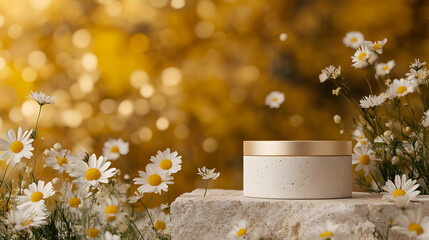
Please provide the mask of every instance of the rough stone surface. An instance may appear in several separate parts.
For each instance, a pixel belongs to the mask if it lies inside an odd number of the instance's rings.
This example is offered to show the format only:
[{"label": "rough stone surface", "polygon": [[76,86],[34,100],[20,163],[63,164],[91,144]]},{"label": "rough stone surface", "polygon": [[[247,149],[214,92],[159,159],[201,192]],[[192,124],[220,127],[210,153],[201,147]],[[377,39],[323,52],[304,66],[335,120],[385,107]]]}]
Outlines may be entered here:
[{"label": "rough stone surface", "polygon": [[[209,189],[207,196],[203,197],[204,189],[197,189],[192,192],[183,194],[174,201],[171,206],[172,234],[172,240],[188,240],[193,239],[216,240],[225,239],[236,223],[246,218],[249,231],[257,229],[262,232],[264,236],[270,239],[289,239],[294,236],[301,240],[315,225],[322,224],[329,220],[337,224],[345,224],[350,231],[354,233],[354,239],[375,239],[373,235],[375,231],[385,234],[388,222],[401,212],[394,204],[382,199],[380,195],[373,195],[366,193],[353,193],[353,198],[321,200],[285,200],[263,199],[244,197],[242,191],[234,190]],[[412,208],[421,208],[424,215],[429,216],[429,196],[421,196],[417,202],[412,203]],[[394,233],[390,232],[389,239],[396,239]]]}]

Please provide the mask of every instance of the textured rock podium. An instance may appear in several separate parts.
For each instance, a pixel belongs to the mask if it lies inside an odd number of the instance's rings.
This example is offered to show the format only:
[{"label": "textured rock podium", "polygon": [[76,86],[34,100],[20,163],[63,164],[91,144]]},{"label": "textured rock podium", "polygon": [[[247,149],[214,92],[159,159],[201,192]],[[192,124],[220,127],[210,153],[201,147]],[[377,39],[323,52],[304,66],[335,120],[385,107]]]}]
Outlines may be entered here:
[{"label": "textured rock podium", "polygon": [[[376,230],[383,233],[387,230],[388,224],[400,210],[392,203],[381,199],[381,196],[364,193],[353,193],[353,198],[321,200],[281,200],[250,198],[242,196],[242,191],[232,190],[209,189],[207,196],[203,197],[204,189],[197,189],[190,193],[186,193],[177,198],[171,205],[172,231],[172,240],[188,240],[195,239],[214,240],[227,239],[226,236],[241,219],[246,219],[249,231],[253,229],[259,229],[268,239],[289,239],[293,237],[301,238],[316,225],[322,224],[329,220],[337,224],[344,224],[355,233],[356,239],[374,239],[373,234]],[[423,215],[429,215],[429,197],[421,196],[418,202],[412,204],[412,208],[421,207]]]}]

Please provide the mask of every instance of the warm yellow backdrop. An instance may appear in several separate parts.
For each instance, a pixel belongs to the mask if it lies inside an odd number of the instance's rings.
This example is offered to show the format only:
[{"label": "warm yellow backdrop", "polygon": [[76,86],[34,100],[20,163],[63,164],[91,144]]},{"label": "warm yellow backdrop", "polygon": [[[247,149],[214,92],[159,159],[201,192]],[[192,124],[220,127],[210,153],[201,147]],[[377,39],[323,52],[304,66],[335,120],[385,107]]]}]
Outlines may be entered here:
[{"label": "warm yellow backdrop", "polygon": [[[19,126],[29,129],[33,126],[37,113],[35,104],[24,97],[32,90],[42,91],[57,98],[57,104],[43,107],[40,135],[45,138],[42,149],[60,141],[64,147],[76,150],[81,146],[100,154],[103,142],[110,137],[120,137],[131,143],[131,151],[127,158],[122,158],[113,164],[135,177],[138,169],[142,170],[157,150],[169,147],[183,155],[183,171],[175,175],[176,185],[172,187],[172,196],[204,186],[195,170],[204,165],[217,168],[222,176],[210,186],[221,188],[242,188],[242,141],[262,139],[349,139],[339,134],[332,120],[334,114],[346,115],[351,113],[343,101],[331,95],[332,86],[319,84],[320,69],[331,64],[342,65],[344,75],[349,76],[352,86],[359,89],[362,95],[367,94],[361,71],[352,70],[350,57],[354,51],[342,45],[342,37],[350,30],[360,30],[369,41],[388,39],[382,60],[395,59],[397,65],[392,74],[398,78],[408,70],[408,63],[416,57],[429,61],[428,23],[429,5],[428,1],[386,0],[325,1],[199,0],[100,0],[96,1],[56,0],[0,0],[0,129],[2,133]],[[272,110],[263,105],[265,96],[273,90],[285,92],[286,100],[279,110]],[[288,35],[287,41],[280,41],[279,36],[282,32]]]}]

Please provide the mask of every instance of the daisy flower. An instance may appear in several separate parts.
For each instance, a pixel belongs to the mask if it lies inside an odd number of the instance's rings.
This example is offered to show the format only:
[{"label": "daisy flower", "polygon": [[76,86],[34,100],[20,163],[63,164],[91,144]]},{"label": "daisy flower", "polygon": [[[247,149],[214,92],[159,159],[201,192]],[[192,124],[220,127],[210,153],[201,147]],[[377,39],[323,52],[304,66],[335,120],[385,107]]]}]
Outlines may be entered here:
[{"label": "daisy flower", "polygon": [[394,183],[390,180],[387,181],[385,186],[383,186],[383,190],[387,191],[385,192],[387,193],[383,193],[383,199],[387,199],[393,201],[399,196],[405,196],[403,195],[409,196],[410,200],[414,200],[419,195],[420,191],[416,190],[420,186],[418,185],[416,180],[408,179],[406,175],[404,173],[402,176],[396,175],[395,177],[395,181]]},{"label": "daisy flower", "polygon": [[111,233],[107,231],[106,231],[104,235],[104,236],[103,240],[119,240],[121,239],[119,235],[114,235]]},{"label": "daisy flower", "polygon": [[178,151],[172,152],[171,153],[169,148],[167,148],[164,152],[158,151],[156,156],[151,156],[150,161],[154,163],[150,165],[152,165],[156,167],[154,168],[158,168],[162,171],[166,171],[169,175],[173,173],[176,173],[182,169],[181,162],[182,164],[181,156],[178,156]]},{"label": "daisy flower", "polygon": [[55,99],[56,99],[55,97],[51,97],[42,92],[32,92],[32,90],[28,97],[29,98],[34,100],[41,106],[45,105],[46,104],[54,104]]},{"label": "daisy flower", "polygon": [[170,212],[170,205],[168,204],[162,204],[161,203],[160,208],[165,214],[169,214]]},{"label": "daisy flower", "polygon": [[363,97],[360,101],[360,107],[363,108],[373,108],[380,105],[385,102],[386,99],[380,96],[371,95]]},{"label": "daisy flower", "polygon": [[383,52],[383,48],[387,41],[387,39],[385,38],[381,41],[377,41],[373,42],[369,41],[365,41],[364,44],[365,45],[369,48],[369,50],[376,52],[379,54],[382,54]]},{"label": "daisy flower", "polygon": [[19,231],[27,228],[32,227],[37,228],[43,225],[47,225],[48,224],[47,220],[47,216],[45,212],[43,211],[20,210],[19,210],[10,210],[6,215],[6,217],[5,221],[6,225],[13,227],[14,229]]},{"label": "daisy flower", "polygon": [[129,197],[128,202],[131,203],[135,203],[140,200],[143,196],[144,194],[138,191],[135,191],[133,195]]},{"label": "daisy flower", "polygon": [[233,240],[244,239],[248,239],[249,237],[249,233],[246,225],[247,225],[245,220],[241,220],[233,229],[228,235],[229,239]]},{"label": "daisy flower", "polygon": [[169,215],[166,214],[162,211],[155,211],[152,217],[154,222],[155,230],[160,233],[168,233],[171,228],[170,219]]},{"label": "daisy flower", "polygon": [[70,160],[70,151],[65,149],[58,151],[53,148],[51,148],[48,155],[45,160],[46,165],[50,167],[51,167],[59,172],[59,174],[63,173],[64,171],[68,169],[68,164]]},{"label": "daisy flower", "polygon": [[343,39],[343,43],[348,47],[350,47],[354,49],[356,49],[364,43],[364,36],[361,32],[355,31],[350,31],[352,32],[348,32]]},{"label": "daisy flower", "polygon": [[352,66],[356,68],[364,68],[368,66],[368,62],[372,53],[371,52],[365,45],[363,45],[355,52],[354,56],[351,57],[353,62]]},{"label": "daisy flower", "polygon": [[32,144],[34,139],[30,138],[31,134],[32,134],[32,130],[23,132],[22,128],[19,128],[16,136],[13,129],[10,129],[6,135],[4,133],[5,139],[0,139],[0,151],[5,151],[0,155],[0,159],[6,159],[7,164],[11,163],[12,166],[15,166],[23,157],[29,159],[34,154],[30,151],[34,150]]},{"label": "daisy flower", "polygon": [[119,159],[120,155],[124,155],[128,154],[129,150],[129,144],[128,142],[124,142],[121,138],[117,139],[110,139],[104,143],[103,151],[103,155],[109,160],[114,160]]},{"label": "daisy flower", "polygon": [[265,100],[265,104],[271,108],[279,108],[282,103],[283,103],[285,99],[284,94],[278,91],[273,91],[267,95]]},{"label": "daisy flower", "polygon": [[100,233],[99,229],[101,228],[98,226],[93,226],[95,227],[88,228],[87,232],[87,236],[92,239],[97,239],[99,237]]},{"label": "daisy flower", "polygon": [[65,184],[61,191],[62,193],[64,204],[63,203],[64,208],[65,208],[74,213],[80,214],[80,207],[84,206],[84,202],[90,195],[91,197],[91,193],[89,190],[89,186],[87,185],[81,186],[77,189],[73,190],[73,184],[67,183],[65,183]]},{"label": "daisy flower", "polygon": [[421,123],[423,126],[423,127],[427,127],[425,128],[429,127],[429,111],[428,109],[425,113],[424,111],[424,115]]},{"label": "daisy flower", "polygon": [[429,217],[422,217],[421,208],[416,210],[409,210],[404,214],[400,214],[395,220],[397,224],[391,228],[398,232],[411,238],[415,238],[418,240],[422,240],[429,239]]},{"label": "daisy flower", "polygon": [[353,131],[352,136],[353,134],[353,139],[354,139],[358,141],[360,140],[358,139],[361,139],[365,138],[365,135],[362,127],[358,127]]},{"label": "daisy flower", "polygon": [[44,181],[39,180],[37,184],[35,183],[30,184],[28,189],[24,189],[24,196],[18,196],[18,200],[20,204],[18,205],[18,209],[23,210],[21,209],[38,210],[43,209],[45,206],[45,201],[44,200],[54,195],[55,191],[53,191],[51,182],[47,182],[46,186]]},{"label": "daisy flower", "polygon": [[394,98],[406,96],[406,95],[415,91],[416,89],[415,83],[414,83],[411,81],[404,79],[400,78],[402,79],[396,79],[388,86],[387,93],[388,97],[392,99]]},{"label": "daisy flower", "polygon": [[415,59],[414,62],[410,63],[410,69],[413,69],[417,71],[421,69],[422,68],[426,65],[426,62],[420,62],[420,60],[419,59]]},{"label": "daisy flower", "polygon": [[341,225],[337,224],[333,224],[333,223],[329,221],[325,223],[326,224],[316,226],[309,232],[306,238],[306,239],[311,240],[319,239],[334,240],[346,239],[344,235],[345,235],[341,230]]},{"label": "daisy flower", "polygon": [[221,173],[215,173],[215,168],[211,169],[209,169],[204,166],[202,168],[198,168],[198,175],[202,176],[202,179],[206,180],[210,180],[212,179],[214,180],[218,178],[220,174]]},{"label": "daisy flower", "polygon": [[97,208],[100,215],[103,220],[103,222],[108,223],[114,225],[116,225],[123,221],[127,213],[123,211],[121,211],[121,205],[123,205],[116,197],[112,196],[101,200],[100,204]]},{"label": "daisy flower", "polygon": [[367,138],[361,138],[357,140],[357,143],[354,148],[357,148],[365,146],[369,146],[370,143],[369,142]]},{"label": "daisy flower", "polygon": [[341,74],[341,66],[340,66],[337,68],[336,69],[333,65],[329,65],[331,66],[324,68],[326,69],[322,69],[322,73],[320,74],[319,75],[319,79],[321,83],[322,83],[329,79],[334,79],[338,78]]},{"label": "daisy flower", "polygon": [[139,171],[139,178],[135,178],[134,180],[134,184],[139,185],[138,190],[139,192],[144,193],[148,192],[149,193],[153,192],[154,193],[161,194],[162,191],[167,192],[168,190],[168,184],[173,184],[173,177],[168,174],[168,172],[159,170],[159,169],[154,167],[151,163],[146,166],[146,172],[142,171]]},{"label": "daisy flower", "polygon": [[384,76],[388,74],[390,74],[390,72],[395,65],[395,64],[394,60],[391,60],[386,63],[380,63],[376,65],[375,69],[378,76]]},{"label": "daisy flower", "polygon": [[418,70],[412,69],[410,69],[410,72],[406,74],[408,80],[414,81],[418,84],[423,84],[428,77],[429,77],[429,73],[427,69],[426,68],[422,68]]},{"label": "daisy flower", "polygon": [[359,172],[362,168],[365,172],[365,176],[367,176],[374,167],[373,162],[375,159],[375,154],[373,150],[371,150],[369,146],[363,146],[355,148],[354,147],[354,152],[352,156],[352,164],[358,164],[358,165],[355,170]]},{"label": "daisy flower", "polygon": [[77,178],[75,181],[90,185],[94,187],[99,187],[100,183],[108,183],[108,179],[114,175],[116,168],[112,168],[108,169],[111,164],[105,157],[101,156],[97,159],[96,155],[92,154],[89,158],[88,163],[87,163],[82,160],[76,161],[69,165],[71,169],[70,176]]},{"label": "daisy flower", "polygon": [[394,200],[394,204],[395,202],[396,207],[404,209],[407,208],[410,203],[410,201],[411,201],[409,196],[407,195],[401,195],[397,196]]}]

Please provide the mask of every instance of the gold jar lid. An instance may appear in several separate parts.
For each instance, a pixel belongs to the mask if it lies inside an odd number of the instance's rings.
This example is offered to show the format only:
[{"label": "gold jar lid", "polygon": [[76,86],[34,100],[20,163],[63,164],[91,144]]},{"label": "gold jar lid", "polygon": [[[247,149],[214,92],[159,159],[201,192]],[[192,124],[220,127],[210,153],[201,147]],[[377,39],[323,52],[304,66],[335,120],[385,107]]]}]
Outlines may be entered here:
[{"label": "gold jar lid", "polygon": [[244,146],[243,150],[244,156],[348,156],[352,154],[352,141],[244,141]]}]

